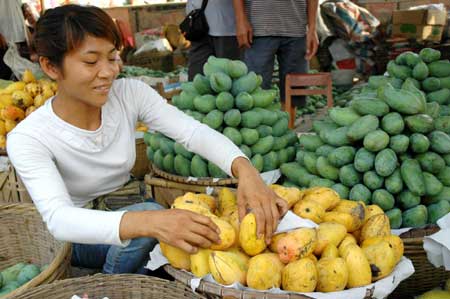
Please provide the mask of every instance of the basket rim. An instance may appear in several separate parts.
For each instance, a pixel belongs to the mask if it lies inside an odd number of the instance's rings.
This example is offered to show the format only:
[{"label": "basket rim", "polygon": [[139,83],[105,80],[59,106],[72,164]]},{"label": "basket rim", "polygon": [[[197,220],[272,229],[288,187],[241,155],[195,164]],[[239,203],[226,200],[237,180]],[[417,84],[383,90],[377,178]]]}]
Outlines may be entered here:
[{"label": "basket rim", "polygon": [[[173,285],[175,287],[187,291],[187,290],[191,291],[189,287],[183,284],[178,281],[172,281],[164,279],[157,277],[139,274],[132,274],[128,273],[120,274],[111,274],[98,273],[86,276],[71,278],[60,280],[55,281],[51,283],[41,285],[20,294],[18,298],[27,298],[29,291],[34,293],[49,290],[60,290],[64,292],[62,286],[70,284],[75,284],[82,285],[88,283],[96,282],[96,288],[101,288],[106,281],[112,280],[131,281],[141,280],[150,283],[155,282],[162,283],[169,286]],[[200,293],[191,292],[200,298],[205,298]]]},{"label": "basket rim", "polygon": [[151,163],[151,168],[155,174],[159,176],[168,180],[173,181],[180,183],[195,185],[206,186],[221,186],[237,184],[238,180],[234,178],[216,179],[218,178],[196,178],[197,180],[195,181],[188,177],[185,177],[168,173],[160,169],[153,163]]},{"label": "basket rim", "polygon": [[399,235],[399,237],[405,242],[406,240],[406,242],[414,240],[418,240],[422,239],[426,236],[428,236],[435,233],[440,229],[438,225],[434,224],[429,224],[424,227],[414,228],[410,230]]},{"label": "basket rim", "polygon": [[[229,296],[233,298],[264,298],[269,299],[273,297],[275,299],[315,299],[305,295],[291,293],[283,294],[274,294],[268,293],[261,291],[255,291],[241,290],[230,288],[225,287],[215,283],[207,282],[202,280],[197,288],[198,291],[222,297],[226,297]],[[191,279],[197,278],[192,274],[186,271],[179,270],[175,268],[169,264],[165,264],[164,268],[167,273],[185,285],[189,286]]]},{"label": "basket rim", "polygon": [[[50,278],[57,269],[71,253],[72,249],[71,243],[60,241],[57,242],[61,242],[63,245],[58,251],[55,257],[52,261],[47,268],[34,278],[26,283],[15,290],[5,295],[4,299],[11,298],[31,288],[38,286]],[[30,203],[17,203],[13,204],[0,204],[0,213],[5,210],[11,210],[24,211],[26,212],[31,211],[35,211],[41,217],[34,205]]]}]

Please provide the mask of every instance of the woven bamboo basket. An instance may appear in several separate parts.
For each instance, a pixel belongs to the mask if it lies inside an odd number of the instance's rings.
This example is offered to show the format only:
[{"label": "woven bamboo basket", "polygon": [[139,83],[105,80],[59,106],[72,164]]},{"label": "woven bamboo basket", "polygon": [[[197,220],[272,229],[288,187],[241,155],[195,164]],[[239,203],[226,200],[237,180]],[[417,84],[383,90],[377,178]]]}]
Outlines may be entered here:
[{"label": "woven bamboo basket", "polygon": [[[203,193],[214,193],[224,187],[222,186],[217,186],[213,187],[209,186],[205,186],[174,182],[163,178],[157,177],[150,173],[146,175],[144,181],[146,185],[146,190],[148,195],[155,199],[156,202],[167,208],[172,204],[175,198],[183,195],[188,192]],[[226,186],[230,188],[235,188],[230,186]]]},{"label": "woven bamboo basket", "polygon": [[425,228],[417,229],[413,229],[405,233],[400,236],[404,244],[404,256],[411,260],[415,269],[415,273],[407,279],[401,282],[399,285],[389,298],[397,299],[398,298],[411,298],[416,295],[430,290],[438,286],[443,281],[450,278],[450,272],[446,272],[443,267],[435,268],[428,260],[426,253],[423,248],[423,238],[438,231],[438,227],[434,225]]},{"label": "woven bamboo basket", "polygon": [[70,269],[71,251],[71,247],[70,243],[61,242],[54,239],[47,229],[40,215],[32,204],[22,203],[20,204],[0,205],[0,245],[0,269],[4,269],[20,262],[26,262],[36,264],[40,266],[49,265],[46,269],[33,279],[16,290],[1,298],[3,299],[15,298],[18,294],[33,287],[49,283],[67,277]]},{"label": "woven bamboo basket", "polygon": [[[198,292],[210,299],[232,298],[241,299],[259,298],[266,299],[311,299],[312,297],[307,296],[299,294],[290,293],[282,294],[273,294],[264,292],[240,290],[229,288],[224,287],[218,284],[202,281],[196,290]],[[166,272],[177,280],[184,284],[189,286],[191,279],[195,278],[195,276],[188,272],[179,270],[169,265],[165,265],[164,268]],[[372,292],[369,288],[365,297],[360,299],[373,299]]]},{"label": "woven bamboo basket", "polygon": [[223,186],[236,185],[239,181],[235,178],[226,178],[222,179],[212,178],[196,178],[194,181],[192,178],[186,177],[181,176],[168,173],[158,168],[156,165],[152,164],[151,166],[154,174],[161,177],[174,182],[202,186]]},{"label": "woven bamboo basket", "polygon": [[198,294],[194,293],[187,287],[177,282],[164,280],[159,278],[149,276],[132,274],[121,274],[115,275],[97,274],[95,275],[63,280],[31,289],[14,298],[17,299],[40,299],[44,298],[59,299],[68,299],[75,295],[81,296],[86,293],[90,299],[100,299],[106,297],[110,299],[175,299],[182,298],[197,299],[206,298]]},{"label": "woven bamboo basket", "polygon": [[0,172],[0,204],[21,203],[31,203],[32,201],[29,194],[20,178],[17,174],[13,166],[9,162],[8,168],[5,172]]},{"label": "woven bamboo basket", "polygon": [[146,150],[146,145],[143,138],[138,138],[140,139],[136,139],[136,158],[135,163],[131,171],[132,175],[138,179],[142,179],[148,171],[149,169],[149,161],[147,157]]}]

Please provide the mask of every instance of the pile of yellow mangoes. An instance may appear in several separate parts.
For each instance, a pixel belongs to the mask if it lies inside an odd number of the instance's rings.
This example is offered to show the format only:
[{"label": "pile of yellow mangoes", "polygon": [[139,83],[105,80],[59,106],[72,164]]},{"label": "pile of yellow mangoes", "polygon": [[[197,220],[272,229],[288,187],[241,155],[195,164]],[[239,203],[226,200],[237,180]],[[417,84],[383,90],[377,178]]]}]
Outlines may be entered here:
[{"label": "pile of yellow mangoes", "polygon": [[45,79],[36,80],[33,74],[30,70],[26,70],[23,75],[22,81],[12,83],[5,88],[0,90],[0,148],[6,148],[6,134],[10,132],[17,124],[34,111],[45,103],[46,100],[53,96],[56,92],[58,87],[56,82]]},{"label": "pile of yellow mangoes", "polygon": [[206,249],[199,249],[196,253],[191,255],[179,249],[164,243],[160,244],[162,252],[173,267],[190,271],[196,276],[201,277],[210,273],[218,283],[228,285],[237,282],[258,290],[267,290],[271,288],[280,288],[287,291],[302,292],[332,292],[367,285],[389,275],[403,256],[403,241],[397,236],[391,235],[389,219],[377,205],[365,206],[363,202],[359,202],[340,199],[338,194],[330,188],[316,187],[304,190],[276,185],[270,185],[277,195],[287,201],[289,207],[294,213],[317,223],[319,228],[301,228],[273,236],[270,246],[265,244],[264,237],[258,238],[256,232],[256,221],[254,213],[249,213],[239,222],[236,197],[232,190],[224,188],[219,191],[217,198],[204,194],[187,193],[183,196],[176,198],[171,208],[189,210],[210,217],[220,229],[221,242]]}]

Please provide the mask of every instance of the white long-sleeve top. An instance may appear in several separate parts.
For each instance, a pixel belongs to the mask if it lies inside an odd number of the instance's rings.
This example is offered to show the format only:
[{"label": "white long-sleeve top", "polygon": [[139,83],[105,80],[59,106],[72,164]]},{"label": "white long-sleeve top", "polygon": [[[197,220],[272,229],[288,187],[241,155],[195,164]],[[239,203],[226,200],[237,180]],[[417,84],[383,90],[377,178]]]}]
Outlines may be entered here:
[{"label": "white long-sleeve top", "polygon": [[23,181],[32,199],[50,231],[58,239],[75,243],[124,245],[128,243],[119,238],[120,221],[125,211],[106,212],[82,208],[95,198],[119,189],[130,179],[130,173],[135,161],[135,125],[138,120],[144,122],[153,130],[160,132],[184,145],[188,149],[213,162],[231,176],[231,162],[236,158],[244,155],[230,140],[218,132],[199,122],[170,105],[154,90],[140,81],[129,79],[121,79],[115,81],[109,93],[108,100],[102,108],[102,124],[97,130],[91,131],[78,128],[60,119],[52,110],[52,99],[48,101],[19,124],[7,135],[7,150],[10,160]]}]

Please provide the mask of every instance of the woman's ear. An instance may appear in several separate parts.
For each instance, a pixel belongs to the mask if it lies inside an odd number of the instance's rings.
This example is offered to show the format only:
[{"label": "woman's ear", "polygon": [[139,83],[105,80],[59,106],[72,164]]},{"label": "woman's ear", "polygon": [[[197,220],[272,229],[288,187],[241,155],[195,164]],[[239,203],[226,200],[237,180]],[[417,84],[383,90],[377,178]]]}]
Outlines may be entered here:
[{"label": "woman's ear", "polygon": [[63,76],[62,75],[58,67],[57,67],[46,57],[41,57],[43,56],[39,57],[39,61],[41,68],[45,74],[53,80],[57,81],[56,80],[61,78]]}]

